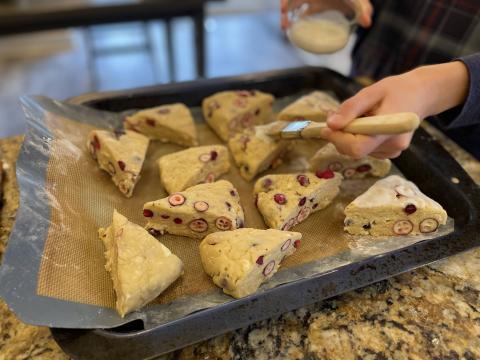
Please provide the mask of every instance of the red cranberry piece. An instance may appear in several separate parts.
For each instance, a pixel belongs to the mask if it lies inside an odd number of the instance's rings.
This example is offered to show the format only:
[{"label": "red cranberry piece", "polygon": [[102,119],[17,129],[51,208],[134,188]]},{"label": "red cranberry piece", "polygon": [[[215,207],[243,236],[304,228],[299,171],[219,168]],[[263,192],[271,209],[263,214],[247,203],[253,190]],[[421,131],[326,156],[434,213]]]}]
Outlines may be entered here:
[{"label": "red cranberry piece", "polygon": [[231,220],[223,216],[221,216],[216,219],[215,224],[218,229],[223,231],[228,230],[230,230],[232,226]]},{"label": "red cranberry piece", "polygon": [[215,161],[218,155],[219,154],[215,151],[211,151],[210,155],[210,159],[213,161]]},{"label": "red cranberry piece", "polygon": [[157,236],[161,235],[161,232],[158,230],[153,228],[149,228],[151,229],[148,229],[148,232],[153,236]]},{"label": "red cranberry piece", "polygon": [[245,98],[241,97],[239,97],[234,100],[233,104],[237,107],[243,108],[247,106],[247,100]]},{"label": "red cranberry piece", "polygon": [[266,276],[268,276],[274,270],[275,266],[275,261],[273,260],[271,260],[266,266],[263,271],[263,275]]},{"label": "red cranberry piece", "polygon": [[287,239],[281,247],[281,251],[286,251],[289,247],[291,243],[291,239]]},{"label": "red cranberry piece", "polygon": [[182,224],[183,222],[184,221],[180,218],[176,218],[173,220],[175,224]]},{"label": "red cranberry piece", "polygon": [[288,222],[283,225],[282,229],[283,231],[287,231],[292,228],[292,227],[296,225],[296,220],[297,219],[293,218],[288,221]]},{"label": "red cranberry piece", "polygon": [[204,153],[199,156],[199,159],[200,161],[205,163],[210,161],[211,159],[211,154],[209,153]]},{"label": "red cranberry piece", "polygon": [[300,240],[295,240],[293,246],[295,247],[293,248],[298,248],[300,246],[301,242]]},{"label": "red cranberry piece", "polygon": [[334,162],[333,162],[328,165],[328,169],[329,169],[333,171],[340,171],[343,167],[342,163],[341,163],[337,161],[336,161]]},{"label": "red cranberry piece", "polygon": [[96,134],[95,136],[94,134],[92,144],[95,149],[95,150],[99,150],[101,147],[99,140]]},{"label": "red cranberry piece", "polygon": [[231,196],[235,197],[236,195],[236,194],[235,190],[231,190],[230,192]]},{"label": "red cranberry piece", "polygon": [[269,178],[265,178],[263,181],[263,185],[262,183],[263,188],[267,189],[268,190],[273,183],[273,181]]},{"label": "red cranberry piece", "polygon": [[155,120],[150,118],[148,118],[144,121],[146,121],[146,124],[152,127],[155,127]]},{"label": "red cranberry piece", "polygon": [[263,265],[264,260],[264,256],[262,255],[263,256],[259,256],[256,261],[256,264],[261,265]]},{"label": "red cranberry piece", "polygon": [[357,172],[362,173],[370,171],[372,167],[370,167],[372,166],[368,164],[365,164],[358,166],[356,169]]},{"label": "red cranberry piece", "polygon": [[177,206],[182,205],[185,201],[186,200],[184,196],[182,194],[178,193],[174,194],[172,194],[168,199],[169,204],[173,206]]},{"label": "red cranberry piece", "polygon": [[163,214],[162,213],[161,218],[165,219],[169,219],[171,217],[168,215]]},{"label": "red cranberry piece", "polygon": [[162,108],[158,110],[157,113],[160,114],[165,115],[163,114],[168,114],[170,113],[170,109],[168,108]]},{"label": "red cranberry piece", "polygon": [[203,201],[198,201],[194,203],[194,207],[196,211],[202,212],[207,211],[209,207],[209,204],[207,202]]},{"label": "red cranberry piece", "polygon": [[251,113],[247,113],[243,115],[240,121],[241,121],[241,123],[244,128],[248,128],[252,126],[253,126],[254,120],[254,118],[252,114]]},{"label": "red cranberry piece", "polygon": [[215,174],[211,173],[209,173],[206,178],[205,181],[205,183],[211,183],[215,181]]},{"label": "red cranberry piece", "polygon": [[286,199],[285,195],[281,194],[275,194],[274,197],[274,201],[279,204],[281,205],[285,204],[287,200]]},{"label": "red cranberry piece", "polygon": [[317,170],[315,174],[318,178],[325,179],[329,179],[334,178],[335,175],[333,171],[329,169],[325,170],[322,171],[318,170]]},{"label": "red cranberry piece", "polygon": [[352,168],[348,168],[346,169],[341,173],[343,174],[345,178],[350,178],[355,174],[356,170]]},{"label": "red cranberry piece", "polygon": [[143,212],[143,216],[146,217],[153,217],[153,215],[154,215],[152,211],[148,209],[144,209]]},{"label": "red cranberry piece", "polygon": [[316,209],[318,207],[318,203],[315,203],[312,207],[312,209]]},{"label": "red cranberry piece", "polygon": [[119,159],[118,164],[119,168],[123,171],[124,171],[126,166],[124,162],[120,160]]},{"label": "red cranberry piece", "polygon": [[425,233],[430,233],[438,229],[439,224],[437,220],[432,218],[427,218],[423,220],[420,222],[419,227],[420,232]]},{"label": "red cranberry piece", "polygon": [[250,92],[247,90],[240,90],[236,92],[237,95],[242,97],[246,97],[250,96]]},{"label": "red cranberry piece", "polygon": [[304,175],[298,175],[297,177],[297,181],[299,182],[301,186],[305,186],[305,187],[309,185],[310,183],[308,176]]},{"label": "red cranberry piece", "polygon": [[309,207],[304,207],[306,208],[301,209],[296,219],[298,223],[300,223],[304,220],[309,216],[311,211]]},{"label": "red cranberry piece", "polygon": [[398,220],[393,226],[393,230],[395,234],[400,235],[406,235],[410,233],[413,229],[413,223],[408,220]]},{"label": "red cranberry piece", "polygon": [[407,204],[404,210],[408,215],[415,213],[417,209],[415,205],[413,204]]},{"label": "red cranberry piece", "polygon": [[305,198],[307,197],[302,197],[304,198],[301,198],[298,205],[301,206],[305,205],[307,199]]},{"label": "red cranberry piece", "polygon": [[193,231],[198,232],[205,232],[208,228],[208,224],[206,220],[202,219],[194,219],[196,220],[192,220],[189,224],[189,228]]}]

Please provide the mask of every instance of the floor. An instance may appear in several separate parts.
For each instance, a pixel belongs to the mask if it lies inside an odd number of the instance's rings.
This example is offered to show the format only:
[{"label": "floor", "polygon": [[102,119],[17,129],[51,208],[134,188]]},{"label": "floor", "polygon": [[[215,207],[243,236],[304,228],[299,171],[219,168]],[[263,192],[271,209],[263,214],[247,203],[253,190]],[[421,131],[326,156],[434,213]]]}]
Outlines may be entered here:
[{"label": "floor", "polygon": [[[164,23],[152,22],[146,24],[133,23],[94,27],[91,31],[94,45],[101,54],[92,59],[95,70],[95,82],[88,70],[88,58],[85,43],[85,31],[80,29],[46,34],[32,35],[0,40],[0,138],[25,132],[25,125],[18,99],[25,94],[39,94],[62,100],[85,92],[124,89],[169,82],[165,44]],[[349,67],[349,47],[332,56],[315,56],[306,54],[292,47],[280,31],[278,11],[270,9],[246,13],[221,12],[217,10],[210,13],[205,22],[207,38],[207,77],[214,77],[301,66],[307,63],[326,66],[347,74]],[[194,61],[193,25],[188,18],[179,18],[174,23],[175,81],[193,80],[196,74]],[[152,52],[146,51],[144,45],[147,38],[152,38]]]}]

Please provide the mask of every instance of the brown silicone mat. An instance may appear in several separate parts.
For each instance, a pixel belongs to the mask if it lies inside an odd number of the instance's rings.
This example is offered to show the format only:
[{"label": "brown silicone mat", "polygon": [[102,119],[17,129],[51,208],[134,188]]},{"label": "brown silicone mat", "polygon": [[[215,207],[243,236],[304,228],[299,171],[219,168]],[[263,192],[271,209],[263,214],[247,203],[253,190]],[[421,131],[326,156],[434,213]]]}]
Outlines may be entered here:
[{"label": "brown silicone mat", "polygon": [[[134,191],[133,198],[127,199],[119,192],[106,172],[100,170],[85,148],[87,134],[95,127],[50,114],[46,122],[53,135],[50,160],[48,165],[46,187],[52,204],[51,223],[42,258],[38,282],[38,294],[69,301],[114,308],[114,292],[109,275],[104,268],[103,246],[97,235],[97,230],[110,224],[114,207],[130,220],[142,226],[146,223],[141,211],[145,202],[167,196],[160,183],[158,171],[155,161],[162,155],[183,149],[177,145],[151,142],[148,151],[141,178]],[[292,230],[303,233],[302,245],[296,253],[283,262],[285,268],[297,266],[308,262],[337,254],[356,246],[355,241],[343,231],[343,209],[348,202],[368,188],[376,179],[344,181],[341,193],[330,206],[313,214],[305,221]],[[156,299],[156,303],[168,303],[180,298],[210,292],[215,287],[208,276],[204,274],[198,252],[199,240],[169,235],[158,237],[171,251],[181,258],[185,265],[185,274]],[[232,182],[238,190],[245,211],[247,227],[265,228],[262,218],[254,206],[252,193],[253,183],[248,183],[240,177],[232,159],[231,172],[221,177]],[[306,158],[323,144],[312,142],[297,142],[285,163],[274,171],[278,173],[300,171],[306,166]],[[201,145],[222,143],[218,138],[199,117],[198,131]]]}]

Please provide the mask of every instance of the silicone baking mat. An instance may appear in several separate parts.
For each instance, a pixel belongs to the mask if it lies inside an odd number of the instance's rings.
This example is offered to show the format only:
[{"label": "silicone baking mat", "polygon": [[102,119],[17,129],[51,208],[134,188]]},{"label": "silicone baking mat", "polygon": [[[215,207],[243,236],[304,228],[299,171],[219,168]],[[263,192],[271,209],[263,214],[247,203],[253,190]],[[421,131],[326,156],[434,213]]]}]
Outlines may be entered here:
[{"label": "silicone baking mat", "polygon": [[[160,156],[183,149],[176,145],[151,142],[140,180],[131,199],[126,199],[113,184],[108,174],[100,170],[86,149],[87,134],[94,128],[120,129],[124,114],[104,112],[43,98],[28,98],[23,101],[29,121],[41,128],[45,136],[26,137],[30,146],[36,146],[45,157],[43,182],[35,182],[41,195],[28,201],[40,201],[34,205],[44,209],[36,235],[43,238],[43,248],[37,250],[38,272],[31,274],[37,294],[48,304],[48,300],[78,304],[78,313],[70,313],[70,325],[64,325],[55,315],[47,324],[70,327],[111,327],[137,318],[146,319],[151,326],[168,322],[204,308],[215,306],[233,300],[215,287],[208,276],[203,272],[198,252],[198,240],[169,235],[162,236],[158,239],[181,258],[185,265],[185,274],[148,306],[121,319],[114,310],[114,294],[111,280],[104,267],[103,246],[97,235],[98,227],[109,226],[114,207],[136,224],[145,225],[141,207],[146,202],[167,196],[160,184],[158,170],[155,162]],[[403,237],[374,239],[348,236],[343,230],[343,209],[349,202],[368,188],[376,179],[345,180],[340,195],[325,209],[312,214],[307,220],[293,229],[303,234],[302,246],[290,257],[283,262],[282,270],[258,291],[266,291],[273,286],[313,276],[340,266],[403,247],[428,238],[446,234],[453,230],[452,222],[431,236]],[[241,178],[232,160],[231,172],[221,178],[231,181],[238,190],[245,211],[247,227],[266,228],[254,204],[252,193],[253,182],[249,183]],[[283,165],[273,171],[277,173],[305,171],[307,160],[321,144],[317,142],[305,142],[297,141]],[[201,145],[222,143],[204,122],[199,108],[191,108],[197,122]],[[294,96],[276,100],[274,108],[278,109],[296,98]],[[89,312],[96,308],[95,316]]]}]

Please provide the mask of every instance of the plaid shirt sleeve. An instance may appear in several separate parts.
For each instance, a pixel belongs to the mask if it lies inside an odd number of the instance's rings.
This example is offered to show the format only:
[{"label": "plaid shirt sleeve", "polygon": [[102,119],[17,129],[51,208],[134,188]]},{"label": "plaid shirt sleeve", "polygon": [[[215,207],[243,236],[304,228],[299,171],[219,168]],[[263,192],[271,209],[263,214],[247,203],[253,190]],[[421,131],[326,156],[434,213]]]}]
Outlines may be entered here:
[{"label": "plaid shirt sleeve", "polygon": [[458,115],[449,123],[448,128],[453,128],[480,124],[480,53],[458,59],[465,64],[468,69],[469,75],[469,92],[466,101]]},{"label": "plaid shirt sleeve", "polygon": [[414,0],[371,0],[375,10],[372,27],[368,29],[359,29],[357,41],[352,54],[353,62],[352,76],[366,76],[377,79],[407,71],[420,65],[447,62],[453,59],[475,53],[480,51],[480,7],[479,0],[426,0],[422,1]]}]

